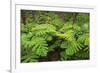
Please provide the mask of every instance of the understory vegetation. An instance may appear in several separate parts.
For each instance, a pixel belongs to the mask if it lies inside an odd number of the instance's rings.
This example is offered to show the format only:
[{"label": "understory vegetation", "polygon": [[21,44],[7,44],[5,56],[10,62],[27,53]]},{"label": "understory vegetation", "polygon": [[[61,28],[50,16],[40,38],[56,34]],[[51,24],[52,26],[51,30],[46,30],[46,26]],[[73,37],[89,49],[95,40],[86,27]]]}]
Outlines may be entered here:
[{"label": "understory vegetation", "polygon": [[89,48],[89,13],[70,12],[62,12],[44,11],[39,11],[25,10],[21,10],[21,26],[20,24],[21,31],[20,29],[21,35],[21,62],[24,63],[38,62],[55,61],[62,61],[79,60],[88,60],[89,58],[90,51],[89,50],[90,46]]}]

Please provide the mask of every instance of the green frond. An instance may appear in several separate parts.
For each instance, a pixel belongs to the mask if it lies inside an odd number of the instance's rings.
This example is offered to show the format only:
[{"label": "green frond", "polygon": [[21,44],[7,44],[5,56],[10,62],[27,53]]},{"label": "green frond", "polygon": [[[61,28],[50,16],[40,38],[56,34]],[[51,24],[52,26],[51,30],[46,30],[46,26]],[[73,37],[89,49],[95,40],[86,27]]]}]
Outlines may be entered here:
[{"label": "green frond", "polygon": [[61,48],[67,48],[68,47],[68,43],[69,42],[65,41],[61,43]]},{"label": "green frond", "polygon": [[74,40],[72,41],[66,41],[62,42],[61,47],[61,48],[65,48],[66,52],[66,55],[72,55],[81,50],[79,49],[82,49],[82,45]]},{"label": "green frond", "polygon": [[27,49],[30,43],[30,41],[28,37],[28,35],[23,33],[22,35],[21,33],[21,45],[26,49]]},{"label": "green frond", "polygon": [[59,60],[63,61],[68,60],[82,60],[89,59],[89,52],[90,47],[89,42],[90,44],[89,29],[89,14],[87,13],[81,13],[65,12],[43,11],[21,10],[21,32],[21,37],[20,35],[21,41],[21,62],[26,63],[32,62],[49,61]]},{"label": "green frond", "polygon": [[83,44],[88,46],[89,44],[89,34],[85,33],[85,34],[79,36],[78,40],[77,41]]},{"label": "green frond", "polygon": [[64,51],[60,53],[60,57],[61,55],[60,60],[62,61],[67,60],[69,56],[67,54],[66,56],[66,51]]},{"label": "green frond", "polygon": [[39,60],[36,60],[40,57],[34,54],[26,54],[28,55],[24,55],[21,57],[21,61],[23,61],[23,63],[32,62],[37,62]]},{"label": "green frond", "polygon": [[82,50],[81,45],[81,44],[75,41],[72,42],[72,41],[68,43],[68,46],[66,50],[66,54],[68,55],[72,55],[78,52],[78,50],[79,52],[81,48]]},{"label": "green frond", "polygon": [[34,28],[32,28],[33,35],[34,33],[35,35],[36,36],[40,36],[52,33],[55,33],[56,28],[52,25],[48,24],[43,24],[39,25]]},{"label": "green frond", "polygon": [[65,32],[71,29],[73,29],[73,28],[72,24],[64,24],[63,27],[58,31],[63,32]]},{"label": "green frond", "polygon": [[30,44],[31,46],[29,47],[32,47],[32,52],[37,55],[40,56],[46,56],[48,51],[48,46],[47,48],[48,44],[47,43],[43,38],[39,37],[33,37],[31,43]]},{"label": "green frond", "polygon": [[89,52],[89,48],[88,47],[76,53],[75,56],[80,59],[89,59],[90,53]]},{"label": "green frond", "polygon": [[81,27],[76,24],[71,25],[73,24],[71,23],[66,23],[68,24],[64,24],[64,25],[59,31],[64,33],[68,31],[73,30],[74,32],[77,31],[81,31]]}]

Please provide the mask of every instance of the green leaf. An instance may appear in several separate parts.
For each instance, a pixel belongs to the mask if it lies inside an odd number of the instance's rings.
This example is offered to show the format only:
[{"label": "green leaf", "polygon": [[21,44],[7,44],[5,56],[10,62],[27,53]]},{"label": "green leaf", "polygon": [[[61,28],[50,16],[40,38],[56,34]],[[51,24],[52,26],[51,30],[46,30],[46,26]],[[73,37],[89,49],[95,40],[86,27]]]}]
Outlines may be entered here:
[{"label": "green leaf", "polygon": [[44,39],[40,37],[33,37],[32,40],[32,52],[37,55],[40,56],[46,56],[48,52],[48,46],[47,48],[48,45]]}]

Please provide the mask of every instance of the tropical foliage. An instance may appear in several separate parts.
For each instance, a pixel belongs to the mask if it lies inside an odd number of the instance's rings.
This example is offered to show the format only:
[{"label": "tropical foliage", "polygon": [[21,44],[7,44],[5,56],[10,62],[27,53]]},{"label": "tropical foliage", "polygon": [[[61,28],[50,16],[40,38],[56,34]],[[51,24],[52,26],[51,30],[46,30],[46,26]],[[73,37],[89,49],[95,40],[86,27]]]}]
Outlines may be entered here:
[{"label": "tropical foliage", "polygon": [[51,61],[60,61],[77,60],[85,60],[89,59],[89,52],[90,54],[89,47],[89,13],[84,13],[66,12],[61,12],[43,11],[39,11],[25,10],[21,10],[21,62],[24,63],[34,62]]}]

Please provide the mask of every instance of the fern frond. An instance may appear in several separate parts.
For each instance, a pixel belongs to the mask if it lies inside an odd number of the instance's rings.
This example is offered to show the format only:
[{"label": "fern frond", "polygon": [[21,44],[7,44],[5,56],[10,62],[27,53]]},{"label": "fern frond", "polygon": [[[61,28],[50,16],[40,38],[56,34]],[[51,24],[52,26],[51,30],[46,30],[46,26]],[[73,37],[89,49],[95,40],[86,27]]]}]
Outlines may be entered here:
[{"label": "fern frond", "polygon": [[79,36],[78,40],[77,41],[85,45],[89,46],[89,34],[87,33],[84,34]]},{"label": "fern frond", "polygon": [[77,24],[72,25],[72,23],[66,23],[68,24],[64,24],[64,25],[59,31],[64,33],[70,30],[73,30],[74,32],[77,31],[81,31],[81,30],[80,26],[76,25]]},{"label": "fern frond", "polygon": [[68,60],[74,60],[89,59],[89,39],[89,14],[85,13],[79,13],[67,12],[63,12],[45,11],[35,11],[29,10],[31,11],[24,10],[25,11],[21,10],[22,11],[21,16],[22,16],[21,19],[21,62],[27,63],[30,62],[34,62],[47,61],[52,60],[50,61],[59,60],[63,60],[61,61]]},{"label": "fern frond", "polygon": [[23,63],[33,62],[37,62],[39,60],[36,60],[40,57],[32,53],[30,54],[28,53],[27,55],[23,55],[21,58],[21,61],[23,61]]},{"label": "fern frond", "polygon": [[73,29],[73,26],[70,24],[64,24],[63,27],[58,31],[63,32],[65,32],[71,29]]},{"label": "fern frond", "polygon": [[30,41],[27,34],[23,33],[22,35],[21,33],[21,45],[26,49],[27,49],[30,43]]},{"label": "fern frond", "polygon": [[89,52],[89,48],[88,47],[76,53],[75,56],[79,59],[89,59],[90,53]]},{"label": "fern frond", "polygon": [[79,43],[73,40],[74,41],[66,41],[62,42],[61,47],[61,48],[65,48],[66,52],[66,55],[72,55],[79,51],[81,48],[82,50],[82,45]]},{"label": "fern frond", "polygon": [[72,55],[81,50],[79,49],[83,49],[81,47],[81,44],[78,43],[74,41],[75,42],[70,41],[72,42],[69,42],[68,47],[66,50],[66,54],[68,55]]},{"label": "fern frond", "polygon": [[37,55],[40,56],[46,56],[48,52],[48,46],[47,48],[48,44],[47,43],[43,38],[39,37],[33,37],[31,43],[30,44],[31,46],[29,47],[32,47],[32,52]]},{"label": "fern frond", "polygon": [[34,28],[32,28],[33,35],[34,33],[35,35],[36,36],[40,36],[52,33],[55,33],[56,28],[52,25],[48,24],[43,24],[39,25]]}]

